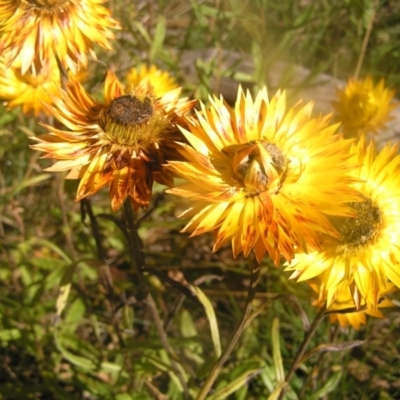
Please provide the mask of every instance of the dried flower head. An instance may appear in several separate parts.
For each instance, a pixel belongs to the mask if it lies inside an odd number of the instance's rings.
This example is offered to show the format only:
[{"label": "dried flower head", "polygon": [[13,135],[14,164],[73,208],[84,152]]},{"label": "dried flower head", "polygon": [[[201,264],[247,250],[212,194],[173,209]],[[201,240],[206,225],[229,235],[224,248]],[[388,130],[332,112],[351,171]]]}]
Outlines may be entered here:
[{"label": "dried flower head", "polygon": [[225,244],[231,241],[234,257],[243,252],[246,257],[253,249],[259,262],[267,251],[277,265],[282,254],[288,261],[292,258],[295,246],[307,250],[308,246],[318,248],[317,232],[336,235],[336,231],[328,221],[327,215],[350,215],[349,207],[342,204],[356,197],[354,190],[348,187],[352,179],[346,175],[351,167],[347,161],[349,143],[334,135],[337,125],[328,125],[329,117],[311,118],[312,104],[301,107],[297,106],[287,110],[285,93],[279,92],[269,101],[265,87],[257,95],[254,100],[240,88],[234,109],[225,104],[222,99],[214,97],[210,98],[211,105],[208,109],[202,104],[196,120],[189,124],[190,131],[182,130],[191,146],[182,143],[180,151],[187,161],[170,162],[168,169],[190,182],[174,188],[167,192],[194,200],[193,206],[182,216],[192,216],[191,220],[184,229],[195,235],[211,231],[216,231],[215,251]]},{"label": "dried flower head", "polygon": [[0,50],[7,66],[20,68],[23,75],[31,68],[31,74],[36,74],[50,68],[56,56],[63,67],[71,70],[75,75],[80,67],[87,68],[87,54],[96,57],[93,47],[94,42],[107,49],[111,49],[109,41],[115,37],[110,28],[119,29],[119,23],[111,18],[109,10],[101,5],[106,0],[0,0]]},{"label": "dried flower head", "polygon": [[55,117],[67,127],[69,131],[57,129],[43,123],[50,133],[35,139],[40,143],[31,146],[35,149],[45,152],[45,157],[60,160],[47,170],[52,171],[70,170],[67,178],[80,180],[76,200],[93,195],[105,186],[110,186],[111,205],[114,210],[118,210],[129,196],[135,208],[147,207],[151,199],[153,182],[171,186],[173,181],[171,172],[162,167],[167,159],[173,159],[177,156],[175,140],[182,138],[176,124],[185,124],[183,117],[194,106],[194,102],[180,97],[180,88],[171,91],[159,98],[150,93],[147,86],[140,86],[131,92],[125,92],[122,86],[113,74],[109,73],[106,78],[103,103],[93,99],[78,82],[69,83],[66,91],[62,93],[62,98],[53,98],[53,106],[49,108]]}]

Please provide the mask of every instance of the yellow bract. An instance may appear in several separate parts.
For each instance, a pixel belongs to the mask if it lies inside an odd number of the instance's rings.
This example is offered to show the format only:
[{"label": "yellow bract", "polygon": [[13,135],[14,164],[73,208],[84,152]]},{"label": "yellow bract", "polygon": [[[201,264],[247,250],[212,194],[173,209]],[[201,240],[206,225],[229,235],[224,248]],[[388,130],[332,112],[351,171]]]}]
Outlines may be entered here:
[{"label": "yellow bract", "polygon": [[351,204],[358,215],[354,218],[346,218],[338,219],[331,221],[343,237],[338,239],[328,238],[323,241],[322,252],[298,253],[287,270],[294,271],[291,277],[303,281],[318,276],[321,282],[320,289],[320,297],[326,299],[328,307],[332,304],[343,281],[347,281],[350,286],[353,303],[358,309],[364,302],[368,309],[376,310],[379,298],[388,288],[390,282],[400,288],[400,250],[398,236],[400,229],[400,157],[397,153],[397,146],[386,145],[381,152],[377,154],[373,143],[366,145],[363,136],[357,145],[352,146],[353,155],[352,160],[360,166],[352,172],[354,177],[362,180],[353,186],[363,195],[363,202]]},{"label": "yellow bract", "polygon": [[[341,327],[351,326],[358,330],[360,326],[366,324],[368,315],[378,318],[383,318],[383,314],[377,309],[369,309],[365,307],[365,303],[363,300],[360,304],[360,311],[355,308],[350,288],[350,285],[348,281],[342,281],[339,285],[334,299],[327,310],[328,311],[331,323],[338,322]],[[387,290],[381,293],[381,297],[377,307],[379,308],[391,307],[395,305],[387,298],[382,296],[394,290],[394,285],[390,284]],[[321,283],[318,278],[308,283],[316,293],[320,293],[320,287]],[[324,305],[325,299],[321,298],[313,303],[315,306],[320,307]]]},{"label": "yellow bract", "polygon": [[62,130],[43,124],[51,132],[36,139],[39,143],[31,147],[46,153],[44,157],[60,160],[47,170],[54,171],[70,170],[67,178],[80,180],[76,200],[95,194],[105,186],[110,186],[111,205],[114,210],[119,209],[126,199],[130,198],[135,208],[147,207],[151,199],[153,181],[172,186],[172,174],[164,169],[163,165],[167,159],[174,159],[179,156],[175,149],[175,140],[182,138],[176,124],[185,124],[183,117],[194,106],[194,102],[179,98],[181,88],[170,91],[160,98],[156,98],[148,89],[146,85],[136,87],[135,91],[125,92],[123,87],[113,74],[109,73],[105,82],[104,95],[104,102],[99,102],[93,99],[78,82],[67,83],[67,91],[63,92],[61,98],[53,98],[53,105],[48,107],[54,116],[71,131]]},{"label": "yellow bract", "polygon": [[52,96],[59,96],[60,92],[61,82],[59,69],[55,63],[52,64],[48,72],[33,76],[29,71],[22,75],[19,68],[7,68],[3,60],[0,60],[0,98],[6,100],[7,108],[13,108],[21,105],[23,113],[27,113],[32,110],[37,117],[42,111],[48,115],[49,111],[42,103],[51,101]]},{"label": "yellow bract", "polygon": [[172,90],[177,88],[178,86],[174,78],[170,76],[168,72],[160,70],[154,64],[147,68],[146,64],[141,66],[136,68],[132,68],[128,73],[126,78],[129,86],[130,84],[133,88],[139,85],[147,85],[152,93],[157,97],[161,97],[166,93]]},{"label": "yellow bract", "polygon": [[336,235],[336,231],[328,221],[327,215],[348,215],[352,212],[342,203],[356,199],[355,191],[348,186],[353,180],[347,174],[352,165],[347,162],[349,142],[334,135],[337,125],[329,125],[329,117],[311,118],[312,104],[286,110],[286,94],[279,92],[269,101],[265,87],[253,98],[239,89],[234,109],[225,104],[223,100],[216,97],[210,98],[210,109],[201,104],[201,110],[189,125],[190,130],[182,130],[190,145],[181,144],[180,152],[187,161],[170,162],[168,169],[190,182],[167,191],[173,194],[189,198],[194,201],[193,206],[182,215],[193,217],[184,230],[196,235],[215,230],[216,234],[215,251],[225,244],[231,241],[234,257],[243,252],[246,257],[253,249],[259,261],[267,251],[277,265],[282,254],[288,261],[292,258],[295,246],[304,249],[320,247],[317,232]]},{"label": "yellow bract", "polygon": [[349,136],[359,136],[363,134],[370,133],[376,134],[380,128],[384,128],[386,123],[390,120],[389,114],[397,105],[393,100],[395,91],[385,88],[383,79],[376,85],[374,85],[372,78],[368,76],[363,80],[350,79],[345,88],[337,91],[337,96],[338,100],[332,103],[337,113],[336,117],[338,121],[342,123],[342,127],[345,134]]},{"label": "yellow bract", "polygon": [[111,49],[109,41],[115,37],[110,28],[119,29],[120,27],[117,21],[110,17],[110,12],[100,4],[105,0],[42,0],[38,1],[20,0],[0,0],[0,50],[7,66],[20,67],[22,75],[30,69],[32,74],[47,73],[56,56],[64,68],[70,69],[75,75],[81,67],[87,68],[87,55],[96,57],[93,47],[93,42],[107,49]]}]

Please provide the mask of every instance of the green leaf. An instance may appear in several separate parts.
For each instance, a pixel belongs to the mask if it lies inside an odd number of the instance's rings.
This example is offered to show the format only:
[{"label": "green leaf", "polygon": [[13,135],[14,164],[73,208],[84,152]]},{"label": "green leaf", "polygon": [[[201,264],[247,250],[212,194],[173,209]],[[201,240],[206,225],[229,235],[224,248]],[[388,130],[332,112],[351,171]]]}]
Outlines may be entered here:
[{"label": "green leaf", "polygon": [[342,377],[342,371],[341,369],[331,375],[333,376],[331,376],[323,387],[314,393],[309,397],[309,400],[317,400],[323,398],[324,398],[337,387]]},{"label": "green leaf", "polygon": [[[54,335],[56,346],[63,356],[66,359],[73,364],[87,371],[101,371],[107,373],[120,373],[123,368],[119,365],[113,363],[105,361],[97,363],[90,359],[82,356],[73,354],[62,345],[59,339],[59,333],[55,329]],[[122,370],[123,375],[127,378],[127,374]]]},{"label": "green leaf", "polygon": [[287,384],[286,382],[282,382],[278,384],[270,395],[269,394],[268,400],[278,400],[282,391]]},{"label": "green leaf", "polygon": [[150,51],[150,62],[154,63],[154,62],[161,50],[165,39],[166,31],[166,18],[163,16],[159,16],[155,29],[155,32],[153,40],[151,44]]},{"label": "green leaf", "polygon": [[252,369],[247,371],[243,374],[229,383],[229,384],[213,393],[212,395],[208,396],[208,400],[220,400],[224,399],[231,394],[235,392],[248,383],[249,380],[260,373],[262,369]]},{"label": "green leaf", "polygon": [[56,313],[57,319],[61,317],[62,312],[66,306],[71,287],[73,275],[76,268],[76,264],[73,264],[67,268],[61,280],[60,285],[59,292],[56,303]]},{"label": "green leaf", "polygon": [[15,340],[20,338],[21,336],[21,332],[20,330],[15,328],[16,329],[9,329],[1,330],[0,333],[0,342],[8,342],[11,340]]},{"label": "green leaf", "polygon": [[15,186],[14,186],[9,194],[10,196],[14,196],[19,192],[27,187],[29,187],[39,183],[45,180],[50,178],[52,175],[48,173],[44,173],[42,174],[36,175],[27,179],[25,179],[20,182]]},{"label": "green leaf", "polygon": [[272,340],[273,363],[275,368],[276,378],[278,383],[284,382],[285,376],[282,357],[280,347],[279,321],[278,317],[273,319],[271,332]]},{"label": "green leaf", "polygon": [[216,358],[219,358],[221,354],[221,347],[219,330],[217,320],[214,309],[211,303],[205,294],[201,290],[201,289],[196,286],[190,285],[192,292],[196,295],[203,306],[205,310],[210,327],[211,335],[215,353]]}]

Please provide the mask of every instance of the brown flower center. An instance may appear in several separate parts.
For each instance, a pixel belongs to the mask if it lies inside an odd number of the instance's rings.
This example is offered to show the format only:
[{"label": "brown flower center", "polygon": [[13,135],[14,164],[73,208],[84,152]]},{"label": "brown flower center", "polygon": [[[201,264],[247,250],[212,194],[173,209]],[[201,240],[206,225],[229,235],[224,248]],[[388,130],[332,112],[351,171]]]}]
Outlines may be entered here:
[{"label": "brown flower center", "polygon": [[155,106],[152,99],[148,97],[140,98],[133,95],[123,95],[111,101],[109,107],[105,109],[99,125],[104,129],[105,139],[112,144],[124,147],[128,147],[137,152],[146,148],[156,146],[161,139],[160,134],[169,126],[170,122]]},{"label": "brown flower center", "polygon": [[153,114],[153,108],[150,99],[146,97],[143,101],[134,96],[130,95],[125,95],[113,100],[110,105],[108,112],[108,116],[110,117],[112,121],[118,124],[126,126],[133,126],[141,124],[148,120]]},{"label": "brown flower center", "polygon": [[364,197],[366,201],[353,203],[349,203],[349,206],[356,210],[357,216],[353,218],[349,217],[343,217],[335,218],[333,224],[341,236],[340,242],[346,245],[354,246],[361,245],[375,238],[380,229],[382,222],[382,215],[380,209],[373,203],[371,199]]}]

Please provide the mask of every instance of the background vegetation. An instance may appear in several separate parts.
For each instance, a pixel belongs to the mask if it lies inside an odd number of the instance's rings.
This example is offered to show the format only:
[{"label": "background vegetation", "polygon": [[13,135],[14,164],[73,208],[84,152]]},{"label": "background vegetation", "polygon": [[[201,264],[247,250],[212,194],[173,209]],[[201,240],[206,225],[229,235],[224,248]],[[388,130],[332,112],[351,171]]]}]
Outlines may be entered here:
[{"label": "background vegetation", "polygon": [[[161,187],[156,189],[155,206],[149,213],[142,211],[140,229],[150,273],[147,278],[155,303],[145,304],[138,300],[138,288],[129,265],[126,239],[118,227],[119,213],[111,213],[107,191],[103,191],[83,204],[74,203],[77,182],[65,181],[62,175],[42,172],[49,163],[29,148],[29,137],[43,132],[35,118],[0,107],[0,397],[6,399],[174,399],[193,398],[212,365],[218,347],[210,329],[216,323],[195,296],[184,296],[187,282],[199,284],[214,310],[223,348],[242,312],[249,283],[248,263],[243,259],[233,260],[229,246],[211,255],[212,237],[189,238],[179,232],[186,222],[175,218],[184,208],[182,201],[165,196]],[[322,71],[344,79],[354,74],[372,14],[376,12],[361,71],[386,80],[392,88],[400,85],[400,3],[396,1],[346,0],[335,1],[281,0],[221,0],[209,1],[157,0],[137,1],[115,0],[107,3],[123,26],[111,52],[98,52],[99,62],[92,61],[87,86],[95,90],[109,67],[122,77],[132,67],[142,63],[154,63],[175,75],[187,94],[207,101],[207,92],[223,90],[222,83],[240,81],[252,88],[271,81],[270,73],[275,63],[284,61],[279,85],[292,86],[293,64],[309,67],[310,75],[301,85],[311,85],[313,76]],[[351,350],[319,352],[309,358],[292,379],[287,399],[400,399],[400,312],[394,308],[387,311],[384,320],[371,320],[359,331],[338,328],[324,319],[309,347],[333,343],[329,350],[339,350],[342,343],[361,339],[364,344]],[[219,376],[211,399],[225,398],[230,387],[232,399],[261,399],[269,396],[292,360],[304,335],[303,322],[296,307],[285,297],[269,305],[249,326]],[[264,261],[256,301],[259,307],[278,293],[294,294],[310,320],[316,313],[309,287],[287,280],[288,274]],[[66,307],[60,319],[55,315],[60,284],[70,279],[72,283]],[[243,71],[224,62],[225,50],[234,53],[239,63],[253,62],[254,71]],[[96,216],[98,238],[92,233],[91,212]],[[213,57],[204,58],[204,49]]]}]

